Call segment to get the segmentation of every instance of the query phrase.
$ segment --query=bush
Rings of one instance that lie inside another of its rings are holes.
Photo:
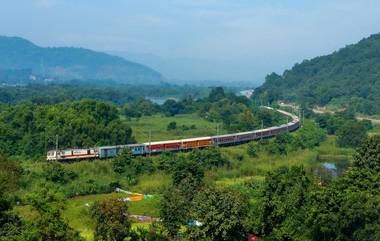
[[[260,148],[258,148],[256,143],[252,142],[250,142],[247,147],[247,154],[251,157],[258,157],[258,149]]]
[[[349,147],[356,148],[360,146],[364,141],[367,137],[366,128],[360,123],[356,121],[349,121],[339,128],[337,132],[337,145],[341,147]]]
[[[171,122],[167,125],[167,129],[168,131],[177,129],[177,124],[174,120],[173,122]]]
[[[77,178],[78,176],[74,171],[70,170],[65,170],[61,163],[53,162],[47,164],[43,166],[43,175],[47,181],[50,181],[56,183],[65,184]]]

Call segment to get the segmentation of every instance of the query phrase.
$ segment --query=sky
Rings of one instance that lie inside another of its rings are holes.
[[[131,60],[142,62],[162,72],[167,78],[187,81],[194,80],[249,81],[256,84],[262,83],[266,75],[272,72],[280,73],[305,59],[328,54],[340,48],[380,31],[380,1],[374,0],[156,0],[0,0],[0,35],[23,37],[41,46],[71,46],[88,48],[120,55]]]

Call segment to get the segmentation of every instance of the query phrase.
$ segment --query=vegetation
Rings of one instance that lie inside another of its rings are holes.
[[[207,135],[212,135],[283,123],[286,118],[254,105],[250,100],[241,98],[225,92],[222,88],[214,88],[207,97],[195,99],[189,97],[179,100],[169,100],[161,106],[146,100],[134,99],[125,103],[111,103],[98,100],[87,100],[45,103],[27,102],[1,106],[0,128],[9,138],[2,138],[1,146],[9,158],[0,155],[0,208],[1,236],[6,240],[131,240],[246,240],[250,233],[265,240],[355,240],[376,239],[378,214],[370,211],[377,208],[378,159],[379,139],[375,136],[378,128],[365,121],[356,121],[352,112],[343,112],[332,115],[315,115],[308,112],[308,119],[304,119],[300,130],[238,146],[222,148],[214,146],[202,150],[137,157],[133,157],[127,149],[110,160],[92,160],[69,163],[48,162],[35,158],[44,153],[44,133],[54,136],[57,131],[71,135],[59,135],[61,145],[100,145],[134,141],[134,135],[139,142]],[[351,134],[345,126],[358,125],[371,132],[371,140],[365,134],[360,138],[350,137],[351,145],[341,145],[341,133]],[[128,191],[145,194],[148,200],[123,202],[131,194],[114,192],[117,187]],[[151,225],[127,216],[130,214],[143,215],[161,219]],[[325,163],[331,164],[348,171],[330,172],[322,168]],[[46,148],[54,145],[54,138],[46,141]],[[365,144],[354,154],[353,148],[358,148],[365,139]],[[5,145],[12,140],[16,145]],[[139,112],[133,112],[137,105]]]
[[[119,119],[118,110],[115,106],[102,102],[90,100],[83,100],[78,102],[67,102],[51,105],[40,105],[22,104],[14,106],[10,106],[0,105],[0,149],[4,151],[7,155],[23,154],[29,157],[33,157],[45,154],[47,150],[53,147],[59,140],[59,148],[68,148],[96,146],[99,145],[122,144],[134,142],[132,135],[131,129]]]
[[[287,70],[281,75],[273,73],[267,76],[265,84],[257,89],[255,93],[256,98],[266,102],[272,102],[278,100],[284,100],[301,103],[305,103],[324,106],[329,104],[367,114],[380,114],[380,104],[379,58],[380,34],[376,34],[362,40],[356,44],[348,46],[332,54],[304,61],[300,64],[296,64],[291,70]]]
[[[129,236],[131,227],[130,221],[128,219],[128,207],[127,203],[122,200],[118,199],[106,199],[94,205],[93,216],[95,217],[96,221],[95,237],[94,240],[108,240],[123,241],[125,237]]]

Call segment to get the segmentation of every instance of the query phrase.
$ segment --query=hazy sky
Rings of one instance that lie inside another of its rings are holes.
[[[362,38],[374,33],[380,32],[380,0],[217,0],[0,0],[0,35],[22,36],[42,46],[77,46],[111,52],[120,52],[138,54],[145,54],[140,59],[147,58],[147,62],[157,63],[157,56],[167,61],[163,65],[175,62],[184,64],[182,75],[177,66],[170,75],[170,66],[163,72],[171,78],[180,78],[184,79],[197,78],[229,80],[242,80],[263,81],[265,74],[275,71],[280,73],[285,69],[304,59],[329,53],[348,44],[356,42]],[[151,60],[147,53],[155,56],[156,60]],[[156,68],[161,68],[158,62]]]

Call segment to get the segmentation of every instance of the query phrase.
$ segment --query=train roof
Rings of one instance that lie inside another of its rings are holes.
[[[166,144],[182,142],[195,141],[204,140],[208,140],[212,138],[209,136],[207,137],[200,137],[190,138],[174,140],[161,141],[147,142],[146,142],[142,144],[149,145],[153,145]]]

